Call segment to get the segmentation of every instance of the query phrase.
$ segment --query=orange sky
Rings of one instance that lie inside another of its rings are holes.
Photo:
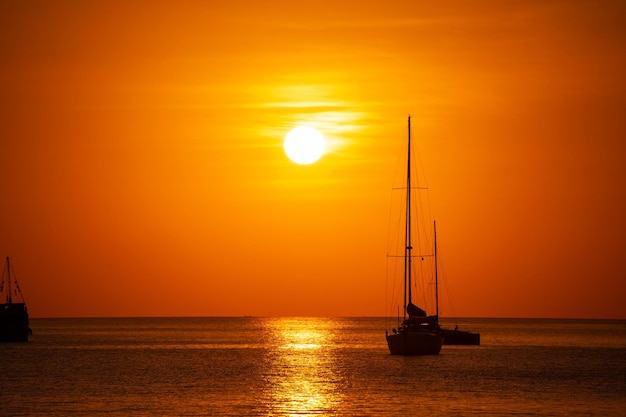
[[[424,1],[321,1],[312,2],[194,1],[165,2],[141,1],[4,1],[0,3],[0,185],[0,255],[10,255],[32,317],[125,316],[302,315],[340,316],[385,315],[386,262],[390,193],[406,133],[406,116],[410,113],[427,184],[454,309],[442,298],[442,316],[626,318],[626,265],[623,253],[626,248],[626,117],[626,10],[621,1],[428,2]],[[284,156],[283,136],[298,122],[318,127],[328,140],[328,153],[316,164],[298,167]]]

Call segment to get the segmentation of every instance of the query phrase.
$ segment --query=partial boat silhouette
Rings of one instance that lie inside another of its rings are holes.
[[[480,345],[480,334],[464,330],[459,330],[458,325],[453,329],[441,328],[441,331],[444,337],[443,345]],[[438,284],[439,280],[438,277],[436,232],[435,228],[434,246],[435,258],[435,282],[437,298],[437,315],[439,314],[438,301]]]
[[[411,119],[409,115],[408,122],[408,154],[407,158],[406,201],[404,255],[404,267],[403,282],[404,286],[403,303],[403,320],[398,329],[393,329],[390,335],[387,331],[386,338],[391,355],[435,355],[440,353],[444,338],[440,328],[437,314],[429,316],[425,311],[413,303],[412,289],[413,281],[412,259],[414,255],[412,254],[411,195],[412,186],[411,181]]]
[[[455,327],[455,329],[448,329],[442,328],[442,332],[444,336],[444,345],[480,345],[480,333],[476,333],[468,331],[460,330]]]
[[[0,303],[0,342],[27,342],[30,334],[32,334],[29,324],[29,320],[27,308],[16,278],[14,273],[12,276],[9,256],[7,257],[0,281],[0,300],[5,302]]]

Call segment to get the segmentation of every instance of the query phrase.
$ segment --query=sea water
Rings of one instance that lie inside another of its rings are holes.
[[[440,355],[417,357],[389,356],[384,331],[396,324],[381,318],[159,318],[31,319],[33,334],[30,343],[0,343],[0,416],[342,416],[471,415],[626,416],[626,320],[595,320],[447,319],[444,324],[481,332],[481,346],[444,346]]]

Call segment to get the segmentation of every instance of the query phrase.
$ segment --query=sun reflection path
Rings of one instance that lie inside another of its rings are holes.
[[[338,370],[333,351],[333,335],[338,330],[332,319],[298,318],[279,318],[267,320],[267,329],[274,341],[266,378],[268,408],[279,415],[300,416],[326,415],[336,413],[341,403],[341,384],[342,378]]]

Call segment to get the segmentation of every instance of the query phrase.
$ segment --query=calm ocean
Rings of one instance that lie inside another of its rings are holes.
[[[626,416],[626,320],[468,319],[446,320],[443,324],[481,331],[481,347],[444,346],[439,356],[417,357],[389,356],[383,330],[395,324],[383,318],[246,318],[226,318],[31,319],[34,336],[27,344],[0,344],[0,416],[295,416],[516,415],[567,416],[581,415]]]

